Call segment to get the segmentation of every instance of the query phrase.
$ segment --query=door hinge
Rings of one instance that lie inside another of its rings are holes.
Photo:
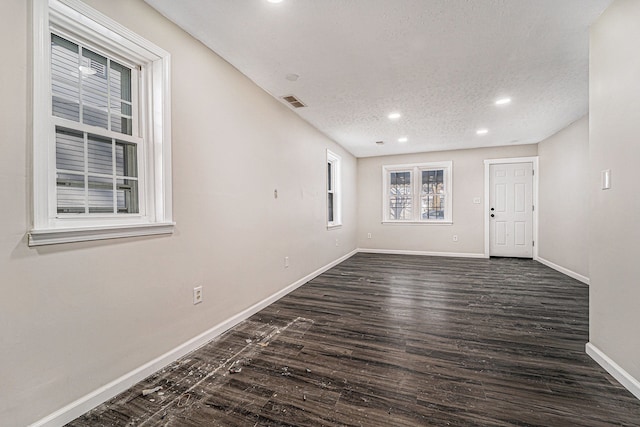
[[[535,169],[532,169],[532,176],[535,176]]]
[[[535,211],[535,205],[532,205],[532,211]]]
[[[532,241],[532,246],[535,247],[535,241]]]

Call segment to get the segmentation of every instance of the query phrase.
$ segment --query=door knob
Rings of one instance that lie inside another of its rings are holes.
[[[490,215],[492,218],[496,216],[493,214]]]
[[[489,209],[492,211],[496,210],[492,207],[492,208]]]

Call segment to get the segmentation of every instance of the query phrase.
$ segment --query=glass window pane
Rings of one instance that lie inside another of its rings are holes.
[[[109,83],[111,87],[111,96],[114,98],[118,98],[130,102],[132,101],[131,92],[131,70],[124,66],[113,61],[111,61]]]
[[[53,115],[65,119],[75,121],[79,121],[79,102],[70,101],[64,98],[56,97],[54,96],[52,99],[52,109]]]
[[[56,166],[58,170],[84,171],[84,136],[82,132],[69,130],[57,127],[56,130]]]
[[[85,184],[84,175],[58,173],[56,182],[57,200],[57,213],[85,213]]]
[[[408,220],[412,219],[412,200],[411,177],[411,172],[407,171],[401,172],[391,172],[390,175],[389,200],[389,206],[390,210],[389,214],[389,218],[393,220]]]
[[[103,138],[93,135],[89,135],[88,140],[88,173],[99,174],[113,175],[113,144],[111,139]]]
[[[118,213],[139,213],[138,180],[126,179],[117,179],[117,203]]]
[[[133,177],[138,177],[137,164],[137,145],[135,144],[118,141],[116,141],[116,176]]]
[[[113,213],[114,210],[113,205],[113,178],[96,177],[88,176],[88,203],[89,213]]]
[[[445,215],[444,176],[444,172],[443,168],[438,170],[422,171],[421,202],[421,219],[444,219]]]
[[[87,106],[83,106],[83,123],[88,125],[95,126],[107,129],[108,121],[108,117],[106,111],[91,107]]]
[[[82,47],[81,69],[83,90],[88,90],[100,94],[107,94],[107,58],[88,49]]]
[[[132,113],[132,107],[130,103],[126,102],[122,102],[118,100],[113,100],[112,98],[110,105],[111,110],[112,114],[125,115],[123,116],[131,117]]]
[[[108,112],[107,63],[106,58],[91,51],[83,48],[80,69],[82,76],[83,123],[108,129]]]
[[[332,191],[333,180],[332,179],[332,164],[329,162],[327,166],[328,187],[328,191]]]
[[[333,198],[334,194],[332,193],[328,193],[328,220],[329,222],[333,222],[334,220],[334,215]]]
[[[70,120],[79,121],[79,46],[52,33],[51,38],[51,66],[52,88],[52,111],[54,116],[61,117]]]
[[[123,134],[132,135],[132,119],[130,118],[120,116],[113,114],[111,118],[111,131],[118,132]]]

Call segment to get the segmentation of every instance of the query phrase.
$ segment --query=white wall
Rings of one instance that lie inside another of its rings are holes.
[[[588,276],[589,248],[588,244],[589,190],[588,182],[589,172],[589,118],[586,116],[538,144],[539,166],[539,221],[538,254],[540,258],[570,272],[575,273],[574,277],[582,276],[585,280]]]
[[[311,127],[225,62],[139,0],[92,0],[86,2],[173,54],[173,161],[174,217],[178,225],[174,236],[126,239],[28,248],[25,237],[29,227],[31,181],[28,130],[28,1],[5,0],[0,18],[0,41],[5,60],[0,62],[0,90],[4,101],[0,109],[0,305],[0,425],[19,426],[33,422],[168,351],[356,248],[356,159]],[[343,156],[344,227],[330,231],[326,229],[326,148]],[[204,285],[204,303],[192,306],[192,288],[197,284]],[[289,255],[291,266],[284,270],[283,257]],[[272,197],[277,187],[279,199]]]
[[[640,380],[640,250],[640,201],[639,195],[640,172],[640,56],[638,46],[640,38],[640,0],[616,0],[590,29],[590,159],[589,178],[591,215],[590,222],[590,342],[635,379]],[[611,169],[611,190],[600,190],[600,172],[606,169]]]
[[[484,159],[536,156],[537,145],[520,145],[522,146],[499,147],[424,153],[405,155],[358,158],[358,247],[363,249],[413,251],[479,255],[484,254]],[[453,225],[436,225],[382,224],[382,166],[386,165],[446,161],[453,161]],[[475,197],[481,197],[482,204],[472,204]],[[453,242],[452,235],[458,235],[458,242]],[[368,233],[372,233],[372,239],[367,238]]]

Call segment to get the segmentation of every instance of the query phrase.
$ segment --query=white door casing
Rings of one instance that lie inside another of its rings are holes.
[[[489,256],[495,256],[533,258],[534,207],[533,194],[534,181],[533,176],[534,166],[532,161],[526,162],[489,164],[489,194],[488,205],[486,213],[489,217]]]

